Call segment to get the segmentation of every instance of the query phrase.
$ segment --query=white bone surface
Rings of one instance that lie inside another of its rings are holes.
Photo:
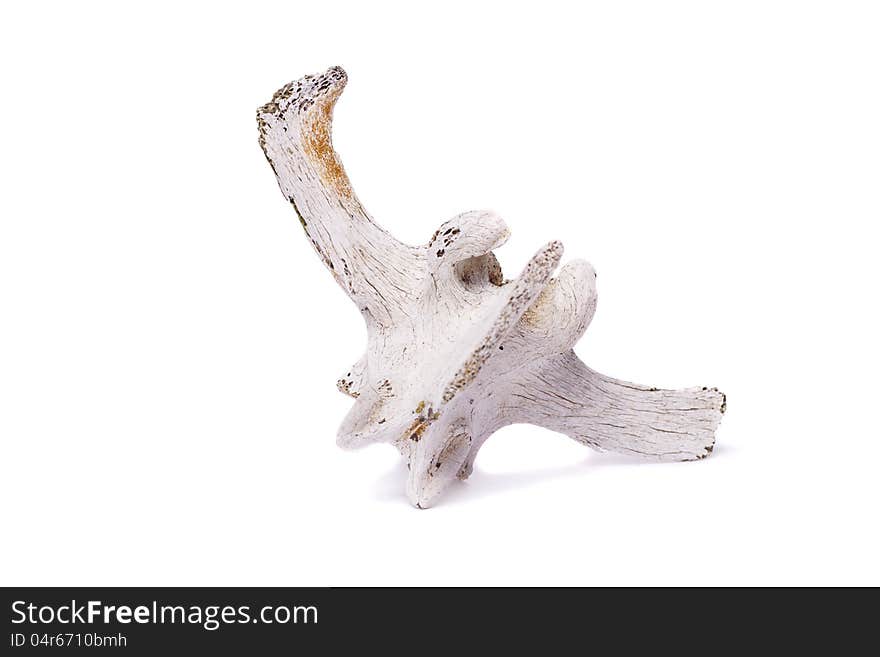
[[[562,256],[562,243],[553,241],[540,248],[515,279],[505,280],[494,252],[510,235],[504,221],[490,211],[465,212],[442,224],[424,246],[412,247],[400,242],[376,224],[357,199],[331,142],[332,110],[348,79],[342,68],[334,67],[320,75],[306,76],[281,88],[258,112],[259,141],[284,195],[293,207],[313,248],[364,316],[368,336],[367,353],[338,380],[338,388],[356,400],[338,432],[337,444],[348,449],[379,441],[395,445],[410,466],[406,493],[413,504],[426,509],[455,478],[469,477],[479,449],[491,434],[508,424],[525,423],[551,428],[595,449],[667,461],[699,460],[711,453],[726,397],[715,388],[664,390],[615,380],[585,367],[572,349],[593,318],[597,299],[594,268],[582,260],[570,261],[553,277]]]

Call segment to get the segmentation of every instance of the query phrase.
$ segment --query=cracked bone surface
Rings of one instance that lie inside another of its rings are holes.
[[[515,278],[506,281],[493,251],[505,242],[510,232],[501,218],[489,211],[464,212],[441,225],[424,246],[406,246],[376,224],[357,199],[331,142],[332,110],[348,79],[345,72],[336,66],[322,74],[306,76],[281,88],[257,113],[259,141],[286,199],[293,207],[312,246],[340,286],[357,305],[366,323],[368,339],[366,353],[337,381],[338,389],[356,399],[338,432],[337,444],[348,449],[379,441],[395,445],[409,465],[407,496],[416,507],[427,508],[453,480],[470,476],[479,448],[492,433],[513,422],[539,425],[564,434],[592,448],[665,461],[699,460],[712,452],[715,431],[725,409],[725,396],[713,387],[665,390],[613,380],[586,367],[571,349],[590,324],[597,301],[594,269],[583,260],[570,261],[553,276],[562,256],[562,244],[555,241],[542,246]]]

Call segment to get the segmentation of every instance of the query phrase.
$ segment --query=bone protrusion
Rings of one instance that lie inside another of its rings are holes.
[[[509,228],[500,217],[491,211],[473,211],[463,213],[442,224],[429,241],[427,245],[427,259],[429,270],[435,273],[445,266],[449,267],[469,258],[484,255],[504,244],[510,236]]]
[[[544,288],[561,259],[563,248],[561,242],[553,241],[544,246],[529,261],[518,278],[507,285],[500,298],[494,302],[498,307],[487,326],[480,333],[480,339],[444,389],[442,396],[442,401],[447,402],[473,381],[485,363],[494,355],[499,343],[513,328],[527,309]]]
[[[584,260],[575,260],[563,266],[556,277],[551,280],[531,306],[527,309],[518,325],[517,337],[531,345],[529,351],[536,356],[553,354],[567,350],[580,339],[594,316],[597,304],[596,274],[592,266]]]
[[[516,386],[519,403],[509,420],[532,422],[565,434],[580,442],[598,450],[627,454],[660,461],[680,461],[701,459],[709,455],[714,447],[716,430],[726,408],[726,396],[715,388],[703,387],[670,390],[634,384],[608,377],[589,368],[570,350],[521,373]]]
[[[292,206],[312,246],[338,283],[356,303],[368,322],[390,325],[401,310],[404,300],[399,291],[411,289],[420,257],[415,248],[404,245],[376,224],[358,200],[332,143],[331,131],[334,106],[348,80],[342,68],[334,67],[320,75],[308,76],[284,86],[257,113],[260,144],[275,173],[281,191]]]
[[[447,426],[442,426],[426,435],[416,446],[410,460],[410,466],[407,484],[407,495],[411,503],[420,508],[428,508],[434,501],[456,478],[465,462],[471,446],[472,438],[464,422],[457,422]]]

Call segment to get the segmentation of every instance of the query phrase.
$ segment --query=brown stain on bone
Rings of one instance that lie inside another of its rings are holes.
[[[302,118],[301,127],[302,141],[304,153],[315,167],[323,183],[335,191],[341,196],[350,199],[353,193],[349,180],[339,159],[332,146],[331,129],[333,107],[341,91],[340,88],[317,100],[313,106],[307,110]]]
[[[418,415],[409,426],[403,436],[414,442],[418,442],[431,423],[440,417],[440,411],[434,409],[430,406],[425,401],[421,401],[414,412]],[[424,409],[428,406],[426,413]]]
[[[558,310],[554,302],[558,283],[556,279],[552,279],[534,301],[526,310],[522,315],[521,322],[527,326],[534,328],[543,328],[553,325],[557,319],[556,314]]]
[[[486,263],[487,272],[489,281],[492,285],[497,286],[503,285],[504,281],[502,270],[499,262],[494,254],[491,251],[484,256]]]

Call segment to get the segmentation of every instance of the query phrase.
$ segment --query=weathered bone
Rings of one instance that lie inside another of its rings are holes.
[[[348,78],[337,66],[320,75],[308,76],[282,87],[258,112],[259,142],[287,199],[293,206],[309,240],[338,283],[357,304],[365,320],[368,334],[367,352],[338,382],[339,389],[357,400],[338,431],[338,444],[347,449],[378,441],[394,444],[406,459],[410,470],[406,493],[414,505],[425,509],[455,478],[467,478],[483,441],[500,428],[513,423],[531,423],[557,431],[594,448],[668,461],[701,459],[712,451],[715,430],[725,409],[725,396],[715,388],[663,390],[613,380],[586,367],[571,349],[590,323],[597,303],[594,269],[584,261],[571,261],[551,279],[562,255],[562,244],[554,241],[540,249],[515,280],[505,281],[493,252],[510,235],[504,221],[489,211],[464,213],[443,224],[423,247],[407,247],[374,223],[357,198],[331,143],[332,110]]]

